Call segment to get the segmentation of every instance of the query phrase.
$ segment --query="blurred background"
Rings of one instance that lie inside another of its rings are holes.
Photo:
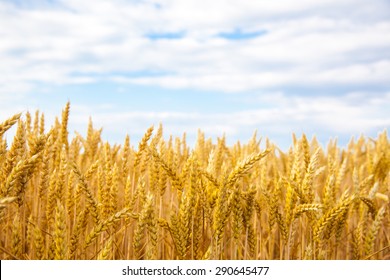
[[[39,110],[44,113],[47,128],[53,123],[55,116],[59,116],[67,101],[71,102],[70,130],[85,135],[90,116],[96,128],[103,127],[102,139],[115,143],[123,143],[127,133],[134,147],[149,126],[163,124],[165,139],[171,135],[180,137],[186,132],[188,144],[193,144],[199,129],[214,140],[225,135],[228,143],[245,142],[257,131],[258,138],[266,137],[285,150],[291,145],[293,132],[300,136],[304,132],[310,140],[314,135],[325,146],[330,139],[337,139],[340,145],[346,145],[352,137],[363,135],[373,137],[390,127],[390,11],[390,2],[386,0],[328,0],[306,1],[200,0],[109,0],[63,0],[0,0],[0,122],[16,113]]]

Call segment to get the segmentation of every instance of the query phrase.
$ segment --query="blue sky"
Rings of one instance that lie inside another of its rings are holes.
[[[230,145],[239,140],[245,143],[257,129],[258,136],[267,137],[284,149],[290,146],[292,133],[306,133],[310,139],[314,134],[323,145],[335,137],[343,146],[353,137],[362,134],[373,137],[390,126],[390,24],[390,2],[386,0],[316,0],[239,1],[217,0],[213,1],[195,0],[140,0],[136,1],[68,0],[14,1],[0,0],[0,119],[4,120],[15,113],[39,110],[44,112],[49,124],[60,114],[67,101],[71,102],[70,130],[85,134],[90,116],[96,128],[103,127],[103,140],[121,143],[129,133],[134,146],[149,126],[163,124],[165,137],[187,134],[189,142],[193,142],[199,129],[214,139],[225,134]]]

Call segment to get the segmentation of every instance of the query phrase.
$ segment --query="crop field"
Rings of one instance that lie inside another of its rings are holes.
[[[306,259],[310,260],[363,259],[390,259],[390,175],[390,144],[386,132],[380,132],[376,139],[361,137],[353,140],[344,148],[339,147],[336,141],[330,141],[324,148],[314,138],[292,135],[291,148],[284,152],[268,139],[258,139],[256,134],[246,142],[227,146],[225,136],[209,140],[200,130],[195,144],[191,148],[186,142],[186,136],[175,138],[163,135],[163,125],[148,128],[140,142],[133,144],[127,136],[121,144],[110,144],[101,139],[101,129],[95,129],[91,120],[84,136],[76,133],[70,140],[68,129],[70,106],[69,102],[54,123],[48,126],[41,112],[14,115],[0,123],[0,259],[65,259],[69,260],[114,259],[194,260],[209,259],[237,260],[242,259]],[[8,144],[5,135],[13,125],[16,129],[15,137]]]

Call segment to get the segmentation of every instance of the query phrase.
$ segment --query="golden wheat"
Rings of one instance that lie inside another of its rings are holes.
[[[311,141],[303,134],[300,138],[293,134],[292,147],[285,153],[267,138],[263,150],[255,132],[246,145],[239,142],[229,147],[224,136],[215,142],[200,131],[193,149],[187,145],[185,133],[180,137],[164,137],[162,124],[155,132],[151,125],[135,149],[132,145],[127,135],[122,145],[106,143],[101,138],[102,129],[95,129],[90,118],[85,137],[79,132],[70,138],[68,128],[71,107],[68,101],[61,115],[49,129],[41,112],[14,115],[0,124],[0,259],[272,259],[390,259],[389,233],[390,219],[390,145],[386,132],[380,133],[376,139],[360,138],[351,141],[346,148],[339,147],[336,141],[331,141],[324,149],[314,137]],[[17,126],[15,135],[9,144],[4,136],[13,125]]]

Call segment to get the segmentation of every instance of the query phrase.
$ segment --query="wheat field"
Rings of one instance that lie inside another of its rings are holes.
[[[268,139],[259,140],[255,134],[245,145],[239,142],[228,147],[225,137],[207,140],[200,130],[195,144],[192,148],[187,145],[185,132],[180,138],[164,137],[162,125],[148,128],[141,141],[133,146],[128,135],[121,144],[112,145],[101,140],[101,129],[95,129],[91,120],[84,137],[77,133],[69,140],[68,121],[71,105],[67,103],[60,116],[50,128],[46,128],[44,114],[39,112],[14,115],[0,124],[0,259],[54,259],[58,260],[127,259],[190,260],[213,259],[231,260],[248,259],[286,260],[291,259],[325,260],[352,259],[390,259],[390,203],[390,145],[386,132],[381,132],[376,139],[361,137],[350,142],[346,148],[339,147],[336,141],[330,141],[325,149],[314,138],[309,141],[305,135],[299,137],[293,136],[290,150],[282,151]],[[4,134],[12,126],[17,128],[12,142],[8,144]]]

